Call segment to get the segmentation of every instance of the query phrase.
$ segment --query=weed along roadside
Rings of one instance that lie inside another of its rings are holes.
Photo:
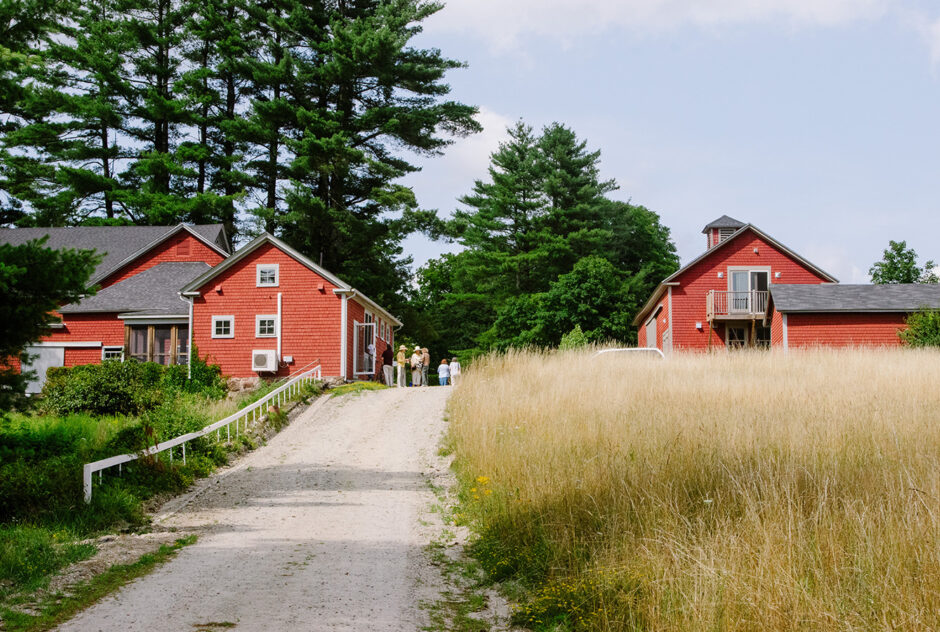
[[[493,583],[515,602],[515,623],[536,630],[646,630],[763,629],[767,630],[940,629],[940,510],[940,462],[937,457],[940,354],[907,349],[682,355],[663,360],[611,354],[592,359],[589,352],[516,353],[479,359],[449,402],[450,425],[446,448],[454,451],[459,501],[452,518],[474,532],[468,551]]]
[[[149,531],[152,511],[242,452],[257,447],[286,424],[297,408],[320,394],[319,382],[308,382],[278,393],[281,383],[262,383],[257,389],[227,396],[217,368],[201,365],[194,370],[195,381],[185,381],[185,367],[165,367],[144,363],[108,362],[52,372],[37,411],[30,413],[14,413],[0,420],[0,611],[4,629],[44,629],[45,621],[61,620],[63,600],[78,607],[100,597],[101,583],[92,591],[89,586],[102,571],[111,572],[96,561],[107,550],[104,560],[118,560],[118,566],[133,566],[144,551],[133,552],[151,540],[150,552],[162,545],[177,548],[190,542],[174,543],[172,535],[134,536]],[[188,441],[185,464],[179,446],[173,459],[169,450],[151,454],[155,446],[203,428],[240,410],[257,408],[270,395],[281,395],[241,422],[240,432],[210,432]],[[95,475],[92,499],[87,505],[83,499],[82,464],[131,452],[142,456]],[[65,566],[84,567],[88,557],[91,563],[72,585],[50,582]],[[127,533],[135,543],[130,551],[112,551],[120,546],[109,533]],[[116,573],[105,583],[112,586],[125,573]],[[183,368],[183,380],[176,374]]]

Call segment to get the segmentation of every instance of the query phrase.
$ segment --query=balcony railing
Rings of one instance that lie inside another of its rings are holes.
[[[726,291],[712,291],[707,294],[707,318],[710,322],[715,319],[733,319],[737,318],[748,319],[763,315],[766,311],[769,293],[768,291],[746,291],[742,292]]]

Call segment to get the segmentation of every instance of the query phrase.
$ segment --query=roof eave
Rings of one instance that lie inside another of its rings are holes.
[[[344,294],[349,295],[353,298],[360,298],[370,306],[398,326],[403,326],[403,323],[392,314],[355,288],[344,289],[338,288],[333,290],[334,293],[339,295]]]
[[[668,287],[675,287],[681,285],[677,282],[673,282],[668,279],[659,284],[654,292],[635,317],[632,324],[635,326],[639,326],[647,313],[655,306]]]
[[[211,248],[225,258],[229,258],[230,254],[222,249],[216,244],[199,234],[184,223],[180,223],[159,238],[133,253],[120,262],[112,269],[93,276],[88,282],[89,286],[92,286],[118,271],[123,267],[182,230],[186,231]]]

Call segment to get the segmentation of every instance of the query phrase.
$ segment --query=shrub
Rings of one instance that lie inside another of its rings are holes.
[[[219,366],[208,364],[197,357],[193,359],[192,379],[187,378],[188,369],[185,365],[163,366],[155,363],[109,360],[97,365],[83,365],[70,368],[61,367],[50,369],[42,392],[43,398],[41,407],[45,412],[62,415],[79,412],[98,414],[124,414],[135,415],[159,407],[164,401],[172,400],[173,394],[183,392],[204,394],[218,400],[225,395],[225,387]]]
[[[907,329],[899,331],[898,334],[902,342],[913,347],[940,347],[940,310],[925,309],[921,311],[910,314],[906,320]]]
[[[560,350],[567,350],[574,349],[586,346],[589,341],[579,325],[576,325],[569,333],[563,335],[560,342],[559,347]]]
[[[83,365],[70,368],[60,368],[50,369],[42,392],[43,398],[41,406],[45,411],[60,414],[87,412],[95,414],[136,414],[153,407],[161,401],[163,395],[157,387],[164,367],[153,363],[124,362],[108,360],[99,365]]]

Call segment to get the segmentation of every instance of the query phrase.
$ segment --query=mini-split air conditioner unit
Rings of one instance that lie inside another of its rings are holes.
[[[277,371],[277,354],[275,350],[254,350],[252,353],[252,370],[255,372],[273,372]]]

